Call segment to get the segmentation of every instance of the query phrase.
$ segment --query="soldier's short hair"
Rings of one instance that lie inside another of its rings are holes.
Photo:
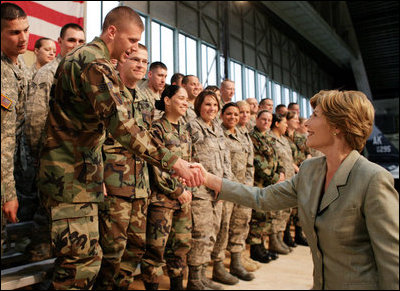
[[[294,102],[292,102],[288,104],[287,108],[290,110],[294,105],[298,105],[298,103]]]
[[[221,87],[223,87],[227,84],[226,83],[230,82],[231,83],[236,83],[232,80],[228,79],[224,79],[221,84]]]
[[[218,108],[218,112],[220,110],[220,106],[217,95],[213,92],[209,90],[204,90],[196,97],[194,105],[194,110],[197,116],[200,117],[201,106],[204,101],[205,97],[210,96],[211,96],[216,100]]]
[[[164,100],[166,97],[171,98],[174,96],[181,87],[177,85],[168,85],[170,86],[166,86],[161,95],[161,98],[155,102],[155,108],[162,111],[165,111],[165,104]]]
[[[42,45],[42,41],[46,40],[50,40],[52,39],[45,37],[41,37],[43,38],[39,38],[38,41],[37,39],[34,45],[35,50],[36,49],[40,49]]]
[[[277,114],[276,113],[274,114],[273,115],[271,126],[271,130],[272,129],[276,127],[276,123],[278,122],[279,124],[285,117],[286,119],[286,115],[283,115]]]
[[[272,113],[268,110],[264,109],[259,111],[258,110],[256,118],[259,118],[263,113],[267,113],[272,115]]]
[[[261,99],[261,100],[259,104],[260,105],[262,106],[267,100],[273,100],[270,98],[265,98]]]
[[[179,73],[174,73],[171,78],[170,82],[171,84],[175,82],[178,82],[178,80],[183,78],[184,76],[183,74]]]
[[[197,76],[193,75],[185,75],[182,80],[182,84],[186,84],[184,85],[188,84],[189,80],[190,82],[190,77],[193,77],[198,78]]]
[[[60,34],[60,38],[63,39],[65,35],[67,30],[71,28],[76,30],[83,31],[84,31],[82,27],[79,24],[75,23],[68,23],[64,25],[61,29]]]
[[[148,51],[148,50],[146,46],[140,43],[138,43],[138,48],[141,49]]]
[[[9,21],[14,20],[20,18],[26,18],[27,16],[23,9],[17,5],[13,3],[5,2],[7,3],[1,3],[1,31],[4,27],[4,21]]]
[[[133,22],[137,25],[143,30],[144,30],[144,26],[142,21],[138,13],[135,12],[132,8],[125,6],[120,6],[113,8],[106,16],[102,26],[102,32],[105,32],[109,26],[113,25],[117,27],[121,27],[124,23]]]
[[[150,71],[153,71],[154,69],[161,68],[165,70],[167,70],[167,66],[163,63],[159,61],[158,61],[151,63],[151,64],[149,68]]]
[[[215,92],[220,91],[220,88],[218,86],[214,85],[209,85],[203,90],[209,90]]]
[[[238,104],[234,102],[229,102],[227,103],[223,106],[223,107],[221,111],[221,114],[225,114],[223,113],[230,107],[235,107],[239,110],[240,110]]]

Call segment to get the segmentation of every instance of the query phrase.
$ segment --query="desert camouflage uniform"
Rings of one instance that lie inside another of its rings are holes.
[[[172,178],[168,173],[162,171],[155,167],[151,167],[151,184],[152,190],[148,214],[146,240],[146,250],[141,267],[142,278],[144,282],[153,283],[160,283],[160,277],[163,273],[162,267],[165,265],[164,254],[169,278],[178,277],[183,275],[183,271],[186,266],[186,256],[190,249],[190,245],[192,226],[191,208],[190,203],[181,205],[177,199],[183,192],[184,188],[176,178]],[[152,126],[152,131],[156,137],[158,137],[166,147],[186,161],[191,162],[191,143],[189,134],[181,121],[176,125],[171,124],[163,114],[162,118],[154,122]]]
[[[100,268],[102,253],[99,243],[98,204],[104,200],[103,187],[103,160],[101,151],[105,138],[106,129],[128,150],[142,157],[147,161],[169,171],[178,158],[163,147],[147,132],[140,128],[132,117],[132,106],[125,105],[133,102],[132,97],[121,81],[110,60],[110,54],[104,42],[99,37],[90,43],[76,48],[65,57],[60,64],[56,73],[56,88],[50,99],[50,110],[46,125],[46,140],[41,155],[38,179],[38,188],[48,209],[52,222],[52,242],[57,257],[53,274],[53,287],[57,289],[72,288],[91,289]]]
[[[211,258],[217,261],[223,261],[225,258],[225,249],[232,253],[241,252],[245,249],[245,241],[249,231],[249,224],[251,217],[252,209],[244,206],[227,201],[223,201],[223,206],[220,231],[218,234],[216,243]],[[252,141],[246,128],[242,129],[236,128],[236,134],[231,133],[222,123],[222,126],[226,139],[226,144],[230,153],[232,169],[232,173],[235,181],[251,186],[253,186],[254,178],[254,168],[253,164],[254,156]]]
[[[193,227],[192,236],[192,244],[191,249],[188,254],[188,265],[195,266],[203,265],[210,262],[213,249],[216,241],[216,237],[220,229],[222,206],[222,202],[215,201],[215,192],[202,185],[193,193],[192,208]],[[192,139],[192,161],[201,163],[207,171],[219,177],[224,177],[230,179],[234,179],[231,170],[230,154],[227,148],[223,131],[218,122],[214,119],[212,126],[207,125],[199,116],[188,123],[188,130]]]
[[[104,181],[107,192],[104,202],[99,205],[100,244],[103,251],[103,258],[98,278],[96,282],[96,289],[110,289],[114,288],[127,289],[134,279],[133,275],[145,252],[146,224],[148,200],[150,189],[148,166],[144,160],[130,152],[108,133],[103,147],[104,159]],[[128,99],[125,106],[133,106],[130,118],[134,119],[139,126],[149,129],[152,121],[153,108],[150,102],[141,95],[134,89],[128,89],[133,97],[133,104],[129,104]]]
[[[160,119],[163,113],[163,111],[161,111],[155,108],[155,102],[158,100],[160,100],[161,95],[152,91],[148,85],[149,80],[140,80],[137,85],[138,89],[140,89],[141,93],[146,99],[150,101],[154,109],[153,115],[154,114],[153,120]]]
[[[284,168],[282,167],[275,149],[275,140],[267,133],[263,134],[255,127],[250,133],[254,148],[254,166],[255,170],[254,181],[254,186],[262,188],[275,183],[279,180],[279,174],[284,172]],[[259,244],[264,243],[265,236],[271,234],[271,222],[268,218],[267,212],[258,211],[252,210],[252,217],[250,223],[250,228],[249,235],[247,240],[249,244]]]
[[[270,135],[275,141],[275,150],[282,166],[285,170],[285,179],[289,179],[295,175],[294,163],[291,144],[286,136],[281,136],[279,139],[271,130]],[[271,222],[271,233],[277,233],[285,230],[288,221],[290,217],[291,212],[291,208],[282,210],[267,212],[270,216],[268,217]],[[297,149],[293,143],[293,149],[297,151]]]
[[[249,122],[246,125],[246,127],[250,133],[253,130],[256,125],[256,117],[255,115],[251,115],[250,118]]]
[[[5,231],[6,219],[3,213],[3,207],[4,203],[17,199],[14,175],[14,158],[16,143],[16,136],[17,116],[16,109],[19,98],[19,91],[18,80],[11,67],[11,61],[1,52],[1,248],[5,237]],[[3,247],[0,251],[3,252]]]

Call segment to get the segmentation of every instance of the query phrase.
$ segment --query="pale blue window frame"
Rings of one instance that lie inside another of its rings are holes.
[[[202,83],[204,88],[210,85],[218,85],[217,78],[217,63],[218,57],[217,50],[208,45],[207,45],[203,43],[201,45],[201,79],[200,77],[201,83]]]
[[[181,33],[179,33],[178,41],[179,53],[179,72],[185,75],[193,75],[198,76],[198,69],[197,65],[198,61],[197,45],[197,41],[195,39]]]

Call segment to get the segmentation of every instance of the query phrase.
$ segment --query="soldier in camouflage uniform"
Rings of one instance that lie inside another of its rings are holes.
[[[51,255],[49,224],[45,209],[41,204],[37,193],[36,180],[41,149],[45,132],[44,129],[49,110],[50,91],[53,84],[55,74],[58,66],[64,56],[76,46],[84,44],[85,40],[85,36],[82,27],[74,23],[68,23],[61,28],[60,35],[58,41],[60,48],[60,54],[52,61],[41,67],[30,82],[26,104],[26,114],[25,127],[26,145],[25,150],[27,158],[28,164],[26,179],[27,187],[31,191],[34,201],[29,202],[29,206],[34,212],[33,218],[36,235],[32,238],[31,244],[27,246],[27,251],[30,255],[31,261],[37,261],[49,258]]]
[[[18,118],[25,98],[25,81],[20,67],[22,59],[20,55],[26,51],[28,43],[29,33],[28,29],[29,27],[27,15],[19,6],[11,3],[2,3],[1,6],[1,252],[5,235],[4,230],[7,221],[14,223],[17,222],[17,213],[19,204],[16,191],[14,175],[14,159],[16,148],[17,127],[20,130],[22,120]]]
[[[202,290],[206,288],[218,289],[223,288],[219,285],[214,283],[206,277],[205,273],[207,265],[211,260],[210,256],[215,244],[220,227],[222,207],[222,202],[215,202],[215,193],[201,185],[193,195],[192,206],[193,227],[192,236],[192,245],[188,257],[189,272],[188,289],[198,289]],[[202,91],[197,97],[195,103],[195,111],[198,116],[187,124],[190,135],[192,139],[192,160],[196,162],[202,163],[207,170],[220,177],[228,177],[233,178],[229,152],[227,151],[224,134],[222,129],[215,119],[219,109],[219,105],[217,97],[212,91]],[[227,273],[224,267],[222,265],[223,270]]]
[[[46,140],[41,154],[38,178],[38,186],[41,197],[46,205],[51,219],[52,242],[56,258],[54,269],[52,287],[58,289],[70,288],[91,289],[98,273],[102,257],[102,251],[99,243],[98,204],[104,200],[103,183],[103,159],[101,151],[105,138],[106,129],[126,148],[151,163],[169,171],[174,170],[175,174],[185,179],[188,186],[194,186],[203,182],[204,178],[198,168],[191,168],[189,164],[170,152],[145,130],[139,126],[133,118],[131,94],[121,81],[110,60],[112,58],[124,62],[128,54],[136,50],[144,28],[139,15],[127,6],[119,6],[110,11],[104,20],[102,35],[86,45],[76,48],[62,60],[56,72],[55,89],[51,94],[49,116],[46,123]]]
[[[148,212],[146,238],[146,250],[141,267],[142,279],[147,290],[156,290],[160,281],[160,277],[163,273],[162,267],[166,264],[171,290],[183,290],[183,272],[186,267],[186,256],[190,248],[192,224],[191,208],[190,204],[192,195],[181,183],[167,173],[161,171],[155,167],[151,167],[151,186],[152,190]],[[164,112],[162,118],[153,122],[152,129],[153,134],[158,137],[166,147],[187,161],[191,161],[191,143],[189,134],[180,118],[186,112],[188,100],[186,90],[176,85],[171,85],[164,90],[160,100],[156,102],[156,108]]]
[[[103,146],[104,160],[104,182],[107,193],[103,203],[99,205],[100,244],[103,251],[103,258],[100,272],[95,287],[103,290],[115,288],[122,289],[129,289],[129,285],[133,282],[133,275],[145,251],[146,225],[148,198],[150,191],[148,164],[138,156],[131,153],[107,132],[106,140]],[[134,119],[138,125],[149,130],[152,122],[153,103],[138,93],[136,83],[143,78],[147,71],[148,57],[147,48],[140,44],[138,50],[130,55],[126,62],[116,66],[122,81],[133,97],[132,110]]]
[[[245,240],[247,236],[249,227],[248,227],[251,216],[251,208],[246,207],[227,201],[223,201],[223,207],[220,232],[218,233],[217,240],[212,255],[212,260],[224,262],[225,256],[225,251],[228,250],[231,254],[230,273],[242,280],[250,281],[254,279],[254,275],[246,270],[241,263],[241,253],[245,247]],[[239,106],[235,103],[231,102],[224,105],[221,112],[222,121],[222,125],[226,139],[226,144],[230,153],[231,160],[232,172],[236,181],[248,185],[253,186],[254,176],[254,169],[253,162],[254,156],[252,143],[250,138],[241,132],[236,126],[239,121]],[[238,282],[236,278],[232,283]]]
[[[287,122],[286,114],[284,115],[273,114],[270,135],[275,143],[275,150],[282,166],[285,170],[285,179],[289,179],[295,175],[295,166],[292,154],[292,149],[288,140],[284,135],[288,127]],[[293,250],[283,242],[283,233],[286,227],[287,222],[290,217],[291,209],[285,209],[283,210],[267,212],[270,217],[272,230],[271,228],[272,233],[269,237],[269,249],[273,250],[281,254],[287,254]]]
[[[187,75],[183,77],[182,82],[182,86],[187,92],[189,100],[188,107],[185,116],[182,117],[183,123],[187,123],[196,118],[197,116],[194,109],[194,104],[196,99],[200,92],[199,82],[198,77],[197,77],[193,75]]]
[[[262,110],[257,114],[256,125],[250,133],[251,138],[254,148],[254,166],[255,170],[254,181],[254,185],[261,188],[269,185],[274,184],[283,179],[284,175],[284,168],[282,167],[275,149],[275,142],[268,133],[269,131],[272,120],[272,113],[266,110]],[[247,240],[250,245],[251,259],[264,263],[268,263],[271,259],[277,259],[277,254],[271,250],[267,250],[264,245],[266,236],[271,233],[271,219],[268,219],[268,216],[266,212],[252,210],[252,217],[250,223],[250,228],[249,235]]]

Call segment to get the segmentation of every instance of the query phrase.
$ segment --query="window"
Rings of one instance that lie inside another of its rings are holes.
[[[282,99],[283,105],[284,103],[287,107],[289,103],[290,103],[289,98],[289,89],[285,87],[283,89],[283,95]]]
[[[258,90],[258,96],[256,96],[256,98],[259,102],[260,101],[265,98],[267,98],[267,77],[262,74],[257,74]]]
[[[222,56],[220,56],[220,84],[225,78],[225,58]]]
[[[166,65],[168,70],[167,77],[167,84],[171,77],[174,73],[173,40],[173,30],[167,27],[156,22],[152,21],[151,26],[152,31],[151,40],[151,63],[158,61],[162,62]]]
[[[244,99],[251,98],[256,98],[255,85],[255,71],[249,68],[245,68],[245,78],[244,82],[245,86],[245,94]]]
[[[100,35],[101,31],[102,22],[101,15],[101,2],[97,1],[87,1],[86,4],[87,4],[86,9],[86,18],[85,16],[86,24],[85,32],[86,34],[86,40],[87,42],[91,42],[94,38],[95,37]]]
[[[293,91],[292,94],[292,102],[297,103],[298,103],[298,96],[297,92]]]
[[[310,116],[310,115],[307,109],[308,107],[307,103],[307,99],[305,97],[301,96],[300,95],[301,103],[301,116],[303,116],[307,118]]]
[[[281,94],[281,86],[279,84],[272,82],[273,86],[273,91],[274,101],[275,107],[280,104],[284,104],[282,103]]]
[[[182,34],[179,34],[179,72],[185,75],[193,75],[197,76],[197,45],[196,40],[193,39]]]
[[[230,79],[235,82],[235,94],[232,101],[236,102],[237,101],[243,100],[242,93],[242,65],[233,61],[231,61],[230,64],[231,73],[231,77]]]
[[[216,50],[206,45],[202,44],[201,46],[202,62],[202,72],[201,81],[205,89],[208,85],[217,85],[217,65],[216,67],[217,55]]]
[[[144,26],[144,30],[142,34],[141,39],[139,43],[144,44],[142,45],[146,45],[146,21],[145,17],[144,17],[140,15],[140,17],[142,21]]]

